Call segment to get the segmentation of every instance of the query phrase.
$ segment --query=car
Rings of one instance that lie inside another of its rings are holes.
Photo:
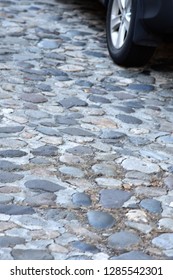
[[[173,0],[100,0],[105,6],[107,10],[106,21],[106,33],[108,49],[111,57],[116,64],[127,67],[141,66],[147,63],[154,53],[157,48],[166,36],[173,34]]]

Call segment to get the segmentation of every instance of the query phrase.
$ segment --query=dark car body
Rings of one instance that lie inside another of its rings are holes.
[[[140,66],[146,63],[152,56],[157,46],[166,38],[173,38],[173,0],[98,0],[103,4],[104,4],[107,10],[106,24],[107,44],[110,55],[114,62],[123,66]]]
[[[137,12],[136,25],[138,25],[138,27],[135,32],[134,37],[134,42],[138,44],[145,45],[152,45],[150,46],[156,45],[161,41],[162,37],[169,34],[173,34],[173,0],[138,0],[138,8]],[[109,0],[98,0],[107,7]]]
[[[134,38],[134,42],[138,44],[145,45],[157,45],[165,34],[173,34],[173,0],[135,0],[138,2],[137,5],[137,13],[136,22],[137,28],[135,28]],[[98,0],[106,6],[108,5],[109,0]]]

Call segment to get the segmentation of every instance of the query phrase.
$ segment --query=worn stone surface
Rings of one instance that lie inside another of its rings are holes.
[[[148,64],[140,68],[125,68],[115,65],[110,58],[106,47],[105,8],[97,1],[88,0],[84,1],[40,0],[14,0],[12,1],[0,1],[0,71],[1,75],[0,86],[0,259],[16,260],[24,259],[53,260],[51,259],[71,260],[132,259],[136,260],[173,258],[172,232],[173,228],[173,151],[172,115],[173,109],[172,57],[171,46],[163,45]]]

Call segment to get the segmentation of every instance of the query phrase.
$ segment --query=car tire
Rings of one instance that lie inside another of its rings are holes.
[[[137,11],[137,0],[109,0],[107,11],[106,29],[107,37],[107,43],[109,52],[111,57],[116,64],[127,67],[140,66],[144,65],[151,57],[155,51],[155,47],[143,46],[135,44],[133,40],[135,29],[135,23]]]

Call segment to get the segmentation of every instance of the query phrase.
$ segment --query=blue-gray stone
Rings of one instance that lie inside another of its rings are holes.
[[[165,233],[163,234],[162,234],[157,237],[155,237],[152,241],[153,244],[158,247],[164,250],[172,250],[173,248],[173,233]]]
[[[162,211],[161,202],[155,199],[144,199],[140,202],[140,206],[145,209],[151,213],[156,214],[160,214]]]
[[[0,150],[0,157],[4,158],[8,157],[11,158],[18,157],[22,157],[26,155],[27,155],[27,153],[23,151],[18,150],[14,150],[8,149],[10,150]]]
[[[0,169],[0,183],[10,183],[20,180],[25,176],[23,175],[14,173],[6,171],[1,171]]]
[[[68,97],[70,98],[66,98],[60,101],[59,102],[60,105],[68,109],[72,107],[82,106],[86,106],[88,105],[87,102],[84,101],[76,97]]]
[[[134,101],[135,100],[129,101],[128,101],[123,104],[130,108],[136,109],[140,109],[144,108],[144,102],[142,101],[136,100]]]
[[[135,117],[127,115],[122,114],[118,114],[117,116],[116,114],[116,118],[120,120],[125,123],[130,124],[140,124],[138,125],[142,124],[142,121],[139,119]]]
[[[72,244],[74,248],[76,248],[82,251],[83,252],[89,252],[95,254],[95,253],[99,253],[100,251],[95,245],[84,243],[86,242],[78,241],[74,241],[76,242],[72,242],[74,243]]]
[[[4,126],[6,127],[2,126],[4,127],[0,127],[0,133],[8,133],[6,134],[21,132],[24,128],[24,126]]]
[[[13,256],[14,260],[51,260],[55,259],[53,257],[48,251],[44,250],[29,249],[25,250],[19,249],[13,249],[11,255]]]
[[[97,229],[103,229],[110,228],[115,225],[115,220],[112,215],[109,214],[109,213],[98,211],[89,211],[87,214],[89,223],[90,225]]]
[[[90,95],[88,99],[93,102],[98,103],[107,104],[105,103],[110,103],[112,102],[108,99],[101,96],[95,95]]]
[[[50,127],[39,126],[37,129],[37,131],[43,134],[51,136],[58,136],[56,137],[60,136],[61,136],[61,135],[58,130],[55,129]]]
[[[108,245],[112,248],[116,249],[117,250],[122,250],[127,249],[139,244],[141,241],[141,240],[138,235],[135,234],[129,231],[121,231],[111,235],[108,239]]]
[[[115,190],[109,189],[111,190],[103,190],[99,193],[101,193],[100,202],[101,203],[103,207],[108,208],[121,208],[125,201],[129,200],[132,195],[132,192],[130,192],[119,190]]]
[[[72,197],[73,204],[77,206],[90,206],[92,203],[90,196],[84,193],[75,193]]]
[[[17,245],[18,244],[23,244],[25,243],[25,239],[20,237],[8,236],[0,236],[0,248],[9,247],[13,247]]]
[[[92,155],[93,153],[93,149],[89,148],[91,147],[81,146],[75,146],[77,147],[67,149],[66,152],[76,155]]]
[[[35,213],[34,209],[28,206],[23,206],[11,204],[10,205],[6,205],[2,204],[1,206],[0,204],[0,213],[8,215],[20,215],[33,214]]]
[[[154,258],[146,254],[141,251],[130,251],[132,252],[125,253],[118,256],[112,257],[111,260],[153,260]]]
[[[6,171],[10,171],[10,172],[15,170],[19,170],[23,168],[19,165],[15,164],[12,162],[5,160],[0,160],[0,169]]]
[[[68,134],[74,136],[78,136],[89,137],[93,137],[95,136],[92,132],[78,128],[74,127],[68,127],[70,128],[61,129],[60,132],[63,133]]]
[[[102,132],[100,136],[100,138],[105,139],[117,139],[117,140],[125,138],[126,134],[112,130],[108,129],[104,129],[103,131],[102,129]]]
[[[65,116],[56,116],[55,118],[55,122],[58,124],[75,125],[78,123],[76,119],[71,115],[67,116],[69,115]]]
[[[47,180],[32,179],[34,180],[27,181],[25,184],[26,187],[33,190],[38,191],[55,192],[59,191],[60,190],[64,189],[64,187],[60,186],[60,185]]]
[[[144,92],[149,92],[154,90],[156,88],[152,85],[142,84],[130,84],[128,87],[128,89],[141,92],[141,91]]]
[[[52,156],[56,156],[58,153],[58,148],[56,146],[50,145],[45,145],[43,146],[42,146],[31,151],[32,154],[36,156],[45,156],[47,157]]]

